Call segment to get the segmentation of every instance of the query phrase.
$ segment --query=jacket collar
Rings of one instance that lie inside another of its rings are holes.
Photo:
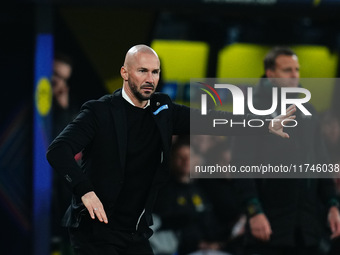
[[[122,91],[123,90],[119,89],[114,92],[112,96],[111,103],[112,107],[110,107],[111,112],[115,127],[118,144],[120,159],[122,169],[126,168],[125,167],[126,156],[127,146],[127,123],[125,109],[123,103],[124,103],[122,95]]]

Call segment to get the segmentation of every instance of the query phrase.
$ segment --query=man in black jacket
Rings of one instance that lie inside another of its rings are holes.
[[[278,179],[248,179],[236,181],[241,190],[247,207],[248,219],[248,226],[246,240],[248,248],[248,254],[272,255],[281,254],[318,254],[318,247],[324,231],[325,218],[320,215],[322,207],[326,208],[328,212],[328,221],[332,234],[332,239],[340,235],[340,220],[337,200],[335,194],[333,179]],[[327,154],[322,140],[316,111],[308,102],[305,106],[312,116],[306,116],[300,111],[296,112],[297,126],[288,130],[290,140],[280,140],[273,136],[259,137],[237,137],[234,142],[232,164],[252,165],[269,164],[273,166],[288,165],[297,165],[327,163]],[[255,109],[269,109],[272,103],[272,87],[299,87],[299,65],[297,55],[288,48],[274,48],[267,55],[264,61],[266,74],[255,88],[253,101]]]
[[[167,95],[154,92],[159,81],[160,67],[159,59],[155,51],[146,45],[138,45],[133,47],[127,52],[124,65],[121,69],[121,75],[123,79],[123,88],[98,100],[90,101],[84,104],[79,114],[50,145],[47,154],[48,161],[64,178],[65,183],[69,186],[73,194],[72,203],[65,215],[63,225],[69,227],[72,245],[77,254],[153,254],[147,238],[152,234],[148,226],[152,224],[151,212],[159,188],[166,181],[168,174],[167,168],[172,134],[190,134],[190,114],[201,116],[200,111],[172,103]],[[295,118],[291,114],[296,110],[292,106],[286,116],[280,116],[274,126],[270,124],[266,127],[249,130],[230,128],[224,128],[219,135],[251,132],[260,134],[273,133],[282,137],[287,137],[280,122],[286,118]],[[83,160],[81,169],[74,160],[74,155],[83,150]],[[219,117],[225,119],[230,119],[233,114],[226,112],[215,112]]]

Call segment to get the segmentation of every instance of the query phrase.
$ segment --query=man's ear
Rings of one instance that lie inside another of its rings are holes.
[[[272,69],[268,69],[265,71],[266,77],[270,78],[274,78],[274,71]]]
[[[127,70],[125,66],[122,66],[120,72],[121,74],[121,76],[125,82],[126,81],[128,80],[128,74]]]

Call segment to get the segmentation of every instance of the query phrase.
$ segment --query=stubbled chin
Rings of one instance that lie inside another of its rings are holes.
[[[149,92],[145,92],[141,93],[141,94],[145,101],[146,100],[150,99],[150,98],[154,92],[155,91],[147,91]]]

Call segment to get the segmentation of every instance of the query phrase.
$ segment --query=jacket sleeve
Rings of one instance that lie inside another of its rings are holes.
[[[89,144],[90,144],[98,129],[99,122],[92,103],[90,102],[84,104],[79,114],[55,139],[50,145],[47,152],[47,159],[52,167],[60,174],[67,185],[75,195],[81,196],[88,192],[93,190],[93,187],[86,173],[84,173],[76,162],[74,156],[85,148]]]
[[[318,184],[319,193],[322,201],[326,207],[327,208],[331,208],[329,207],[335,206],[339,207],[339,202],[337,198],[336,192],[335,183],[334,179],[328,178],[320,178]],[[319,164],[327,164],[331,163],[327,149],[322,136],[320,128],[320,122],[321,121],[317,120],[317,127],[315,137],[315,155],[317,156],[316,163]]]
[[[233,138],[232,147],[232,158],[231,165],[233,165],[240,169],[241,165],[245,165],[249,166],[258,164],[258,157],[256,152],[258,151],[258,145],[261,144],[261,137],[257,136],[239,136]],[[248,217],[251,217],[255,215],[263,212],[262,205],[259,196],[257,188],[256,181],[252,178],[242,178],[238,179],[232,179],[235,189],[239,194]]]

